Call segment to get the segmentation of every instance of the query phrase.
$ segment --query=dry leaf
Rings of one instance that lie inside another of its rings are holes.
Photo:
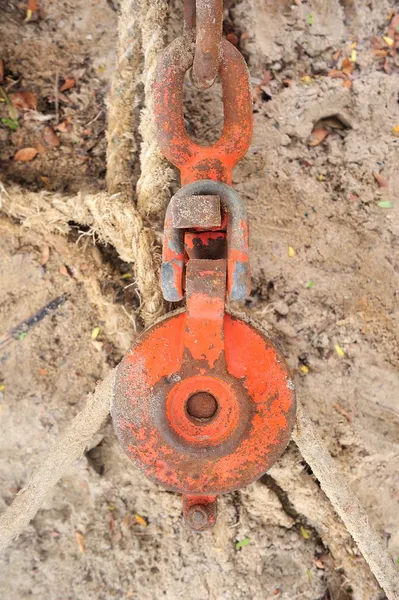
[[[399,12],[397,15],[393,16],[392,20],[391,20],[388,32],[388,36],[393,39],[395,39],[395,34],[396,36],[399,32]]]
[[[314,147],[318,145],[327,137],[329,132],[324,128],[320,127],[316,127],[318,128],[314,128],[311,134],[310,139],[310,146]]]
[[[109,526],[111,533],[114,533],[115,529],[115,520],[114,516],[111,511],[111,513],[109,513],[108,518],[109,522]]]
[[[399,136],[399,125],[395,125],[392,129],[392,133],[396,136]]]
[[[388,184],[387,180],[383,177],[377,172],[372,172],[373,177],[374,177],[378,184],[380,188],[388,188]]]
[[[135,514],[134,516],[137,523],[144,527],[147,527],[148,523],[147,520],[138,514]]]
[[[104,345],[104,343],[99,341],[92,340],[91,343],[98,352],[102,352]]]
[[[343,59],[341,67],[342,72],[348,75],[352,74],[352,73],[354,69],[354,63],[350,60],[351,59],[347,57]]]
[[[263,78],[255,88],[254,95],[256,100],[259,98],[261,90],[262,90],[266,87],[266,91],[265,89],[266,93],[268,90],[267,86],[269,85],[271,78],[271,72],[270,70],[266,70],[265,72],[264,70],[264,74]]]
[[[379,37],[373,36],[371,40],[372,47],[375,48],[380,49],[384,47],[383,41]]]
[[[123,518],[121,524],[122,531],[124,529],[126,533],[127,533],[132,524],[132,516],[128,514],[126,514]]]
[[[68,119],[55,126],[56,127],[54,128],[63,133],[71,130],[72,129],[72,125]]]
[[[70,277],[69,271],[65,265],[61,265],[59,269],[59,273],[64,276]]]
[[[1,58],[0,60],[0,83],[2,83],[4,79],[4,62]]]
[[[89,160],[89,156],[87,152],[84,148],[78,147],[76,147],[75,150],[76,156],[81,160],[84,162],[88,161]]]
[[[28,162],[34,159],[38,153],[37,148],[28,147],[20,150],[15,153],[14,159],[15,161],[19,161]]]
[[[352,417],[340,404],[336,403],[337,404],[333,404],[333,408],[348,420],[348,422],[350,422],[352,421]]]
[[[9,97],[14,107],[18,110],[37,110],[37,101],[36,97],[32,92],[28,91],[20,91],[18,92],[10,93]]]
[[[72,100],[67,96],[63,93],[59,92],[58,97],[59,101],[61,102],[61,101],[67,104],[71,104],[72,102]],[[54,99],[55,101],[55,98]]]
[[[44,185],[47,190],[51,190],[52,188],[52,186],[49,177],[43,176],[40,177]]]
[[[49,147],[54,147],[52,148],[58,147],[60,146],[60,142],[53,128],[49,125],[44,128],[43,133],[43,138],[45,142]]]
[[[343,80],[342,86],[348,89],[350,89],[352,86],[352,81],[348,79],[344,81]]]
[[[383,67],[385,72],[388,74],[389,74],[393,71],[392,70],[389,64],[387,59],[385,59]]]
[[[313,563],[316,567],[317,568],[323,570],[325,569],[325,566],[323,562],[319,559],[313,559]]]
[[[78,531],[76,531],[75,534],[75,538],[78,545],[81,553],[84,553],[85,549],[85,537]]]
[[[35,147],[37,150],[39,154],[45,153],[46,151],[45,147],[39,142],[36,142]]]
[[[346,77],[346,75],[341,71],[337,69],[333,69],[328,73],[328,77],[333,78],[340,78],[345,79]]]
[[[271,72],[270,70],[266,70],[265,72],[264,70],[264,75],[263,79],[259,85],[260,86],[266,86],[270,83],[271,79]]]
[[[374,55],[380,58],[384,58],[388,56],[388,50],[384,49],[374,49],[373,51]]]
[[[49,246],[46,245],[42,247],[41,252],[40,265],[43,266],[47,263],[50,257],[50,250]]]
[[[64,83],[63,83],[59,89],[60,92],[63,92],[75,87],[76,83],[75,79],[73,78],[66,78]]]

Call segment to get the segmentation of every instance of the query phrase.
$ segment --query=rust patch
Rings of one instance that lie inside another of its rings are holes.
[[[219,196],[215,195],[199,195],[186,196],[176,195],[171,199],[171,206],[172,224],[175,229],[191,229],[195,228],[206,229],[221,227],[221,209]]]

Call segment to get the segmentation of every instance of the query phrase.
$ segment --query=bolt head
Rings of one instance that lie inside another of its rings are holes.
[[[206,507],[201,505],[193,505],[188,511],[186,517],[187,521],[191,528],[198,530],[202,530],[208,527],[209,515],[208,511]]]

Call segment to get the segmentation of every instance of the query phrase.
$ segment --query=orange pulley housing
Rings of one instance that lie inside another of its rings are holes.
[[[226,297],[235,301],[244,301],[250,289],[248,254],[248,225],[245,207],[230,185],[232,167],[245,153],[252,137],[252,111],[247,69],[241,54],[225,40],[222,44],[220,68],[224,97],[224,129],[220,140],[211,147],[203,148],[190,140],[184,128],[182,108],[184,72],[192,65],[194,46],[192,37],[185,35],[168,47],[159,62],[155,79],[155,113],[161,150],[181,170],[184,186],[172,199],[166,213],[163,250],[162,285],[165,298],[170,301],[186,300],[186,308],[170,314],[141,335],[118,368],[112,414],[116,432],[126,453],[152,480],[166,488],[183,494],[183,512],[187,522],[197,531],[208,529],[216,522],[216,496],[245,486],[257,479],[273,464],[288,444],[295,419],[294,388],[284,357],[259,328],[225,310]]]
[[[167,317],[143,334],[119,366],[112,414],[117,434],[126,452],[150,479],[167,488],[185,494],[186,517],[195,529],[204,529],[213,524],[215,517],[215,495],[241,488],[259,478],[278,458],[288,444],[295,416],[295,403],[293,387],[283,356],[264,334],[251,325],[224,311],[225,260],[192,260],[187,264],[187,310]],[[197,505],[206,507],[198,528],[192,520],[197,513]]]

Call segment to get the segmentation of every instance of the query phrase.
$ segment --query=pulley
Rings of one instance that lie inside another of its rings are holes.
[[[158,64],[154,84],[155,116],[161,150],[170,161],[180,169],[183,186],[172,199],[166,211],[161,275],[163,295],[168,302],[186,301],[186,307],[168,315],[141,335],[118,367],[112,415],[116,432],[126,453],[150,479],[168,489],[183,494],[183,513],[188,525],[200,532],[213,526],[216,520],[216,496],[238,489],[254,481],[270,468],[288,444],[295,419],[294,387],[284,357],[259,326],[248,322],[226,308],[226,301],[243,302],[250,292],[250,277],[248,251],[248,221],[245,206],[238,195],[230,186],[232,168],[246,153],[252,137],[252,106],[248,71],[241,53],[225,40],[215,40],[220,50],[210,52],[211,65],[206,66],[207,47],[210,37],[203,32],[194,64],[198,83],[205,88],[214,76],[214,68],[218,65],[223,88],[224,124],[221,138],[212,146],[202,147],[191,140],[185,129],[183,117],[183,82],[186,71],[193,65],[195,46],[193,33],[189,30],[165,50]],[[197,31],[201,32],[200,11],[197,4]],[[222,3],[212,0],[211,7]]]

